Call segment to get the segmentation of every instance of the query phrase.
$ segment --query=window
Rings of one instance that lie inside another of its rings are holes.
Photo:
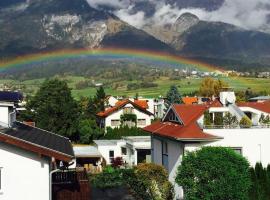
[[[146,119],[138,119],[137,121],[137,125],[140,126],[145,126],[146,124]]]
[[[232,150],[241,155],[242,155],[242,148],[240,147],[231,147]]]
[[[114,158],[114,151],[112,150],[109,151],[109,156],[110,160]]]
[[[123,147],[121,147],[122,156],[123,155],[127,155],[127,148]]]
[[[111,126],[120,126],[120,120],[111,120]]]
[[[168,171],[168,146],[167,142],[163,141],[162,142],[162,164]]]

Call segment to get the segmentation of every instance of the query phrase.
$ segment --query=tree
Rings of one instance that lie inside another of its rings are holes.
[[[262,164],[260,163],[256,163],[255,168],[256,182],[257,196],[258,194],[257,199],[260,200],[268,200],[269,198],[267,196],[267,178],[267,170],[263,168]]]
[[[56,79],[49,79],[44,81],[34,97],[29,100],[26,107],[31,116],[31,119],[35,122],[37,127],[51,131],[60,135],[68,137],[73,138],[77,132],[77,124],[80,113],[76,102],[73,98],[66,82]]]
[[[215,96],[219,96],[219,94],[224,87],[228,87],[228,84],[221,80],[216,80],[212,78],[208,77],[202,81],[202,82],[200,86],[199,93],[201,96],[210,97]]]
[[[226,112],[224,117],[223,118],[223,123],[225,126],[234,128],[238,126],[239,123],[236,116],[233,116],[231,113],[227,112]]]
[[[231,149],[222,147],[204,147],[196,152],[188,152],[184,157],[182,163],[178,168],[176,179],[176,183],[183,187],[186,200],[194,200],[198,199],[211,200],[248,200],[248,194],[251,183],[250,178],[249,163],[245,158]]]
[[[96,95],[94,97],[90,97],[88,103],[87,109],[85,113],[88,118],[95,119],[97,113],[105,110],[105,105],[106,95],[103,87],[101,85],[96,91]]]
[[[80,136],[80,142],[84,144],[88,144],[92,142],[93,140],[98,139],[102,136],[103,136],[104,132],[101,128],[98,127],[95,120],[88,119],[84,119],[79,122],[78,129]]]
[[[165,105],[167,110],[172,104],[182,104],[183,102],[180,94],[176,86],[174,85],[172,85],[167,93],[166,98]]]
[[[106,110],[105,109],[105,103],[106,95],[103,87],[102,86],[98,88],[96,92],[96,100],[98,112]]]

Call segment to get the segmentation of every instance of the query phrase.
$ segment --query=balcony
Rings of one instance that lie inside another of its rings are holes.
[[[206,129],[261,129],[270,128],[270,124],[267,124],[263,125],[253,125],[250,127],[249,125],[248,127],[242,126],[237,125],[237,126],[221,125],[203,125],[203,127],[201,128]]]

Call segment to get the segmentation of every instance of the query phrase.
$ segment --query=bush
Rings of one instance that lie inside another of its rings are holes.
[[[125,185],[128,185],[136,199],[151,200],[171,200],[174,196],[174,192],[172,184],[168,180],[168,175],[165,169],[161,166],[153,164],[139,164],[138,166],[132,169],[122,169],[110,167],[106,167],[103,172],[103,173],[95,175],[90,175],[90,180],[93,186],[101,189],[117,187]]]
[[[214,125],[223,125],[223,113],[218,113],[218,112],[214,114]]]
[[[127,181],[128,185],[134,190],[134,194],[140,199],[147,200],[169,200],[173,199],[174,195],[174,192],[172,184],[168,181],[168,174],[164,167],[158,165],[152,164],[148,164],[144,163],[146,164],[139,164],[134,170],[134,174],[129,174]]]
[[[212,125],[212,119],[209,111],[206,111],[204,114],[204,125],[208,126]]]
[[[252,123],[250,119],[246,116],[244,116],[240,121],[239,123],[241,128],[250,128],[252,125]]]
[[[111,167],[106,168],[108,169],[105,168],[103,172],[99,174],[91,175],[90,176],[90,180],[93,186],[97,188],[103,188],[101,189],[110,188],[121,186],[124,185],[123,178],[123,173],[121,169],[115,169]]]
[[[184,157],[182,163],[178,168],[176,179],[176,182],[183,187],[186,200],[196,199],[213,200],[248,200],[248,193],[251,183],[250,179],[249,164],[246,159],[229,148],[217,147],[204,147],[196,152],[188,152]]]
[[[112,167],[117,168],[121,168],[119,167],[123,166],[123,164],[124,162],[122,157],[115,157],[117,158],[113,158],[112,157],[111,162]]]

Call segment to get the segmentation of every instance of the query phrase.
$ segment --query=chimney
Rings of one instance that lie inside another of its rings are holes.
[[[235,104],[236,98],[235,94],[232,88],[222,88],[222,91],[220,93],[220,102],[224,105],[222,106],[227,106],[229,104]]]

